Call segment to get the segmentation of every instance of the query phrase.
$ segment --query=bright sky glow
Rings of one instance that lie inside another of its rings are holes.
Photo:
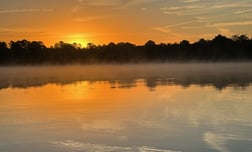
[[[23,39],[34,40],[40,40],[44,42],[48,45],[52,45],[61,40],[67,42],[71,42],[75,41],[84,45],[89,42],[97,44],[102,44],[112,42],[130,42],[138,44],[144,44],[147,40],[152,39],[158,43],[162,42],[169,43],[178,42],[184,39],[192,41],[196,41],[202,38],[209,39],[220,33],[227,36],[231,36],[235,34],[243,34],[252,35],[252,0],[157,0],[21,0],[0,0],[0,41],[6,41]]]

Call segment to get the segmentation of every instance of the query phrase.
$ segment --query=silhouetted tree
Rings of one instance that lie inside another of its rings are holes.
[[[249,40],[249,37],[246,35],[233,35],[232,38],[232,40],[236,42],[239,41],[245,41]]]
[[[92,43],[87,43],[87,49],[95,49],[96,47],[96,45]]]
[[[11,55],[8,47],[7,46],[6,42],[1,42],[0,40],[0,63],[8,62],[10,59]]]
[[[145,44],[145,46],[149,47],[150,46],[155,46],[157,44],[152,40],[148,40]]]
[[[178,61],[205,61],[248,60],[252,60],[252,39],[245,35],[235,35],[231,38],[228,38],[222,35],[218,35],[211,40],[200,39],[200,40],[192,44],[187,40],[183,40],[179,43],[169,44],[162,43],[158,44],[151,40],[147,41],[144,45],[140,46],[127,42],[120,42],[116,44],[112,42],[106,45],[96,45],[92,43],[88,43],[86,48],[81,48],[79,44],[75,43],[71,44],[60,41],[52,47],[48,48],[40,41],[29,41],[27,40],[11,41],[8,46],[5,42],[0,42],[0,64],[40,64],[47,63],[56,64],[79,63],[123,63],[132,62],[136,63],[143,62],[155,62]]]
[[[191,43],[187,40],[182,40],[180,43],[181,46],[188,47],[190,44]]]

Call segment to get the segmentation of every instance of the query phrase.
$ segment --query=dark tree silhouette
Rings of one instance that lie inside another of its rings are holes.
[[[27,40],[11,41],[8,46],[6,42],[0,42],[0,65],[13,64],[51,64],[88,63],[122,63],[161,62],[173,62],[177,61],[181,62],[196,61],[245,61],[252,61],[252,40],[246,35],[235,35],[231,38],[228,38],[222,35],[218,35],[211,40],[201,39],[195,43],[191,43],[187,40],[183,40],[179,43],[169,44],[163,43],[157,44],[152,40],[147,41],[144,45],[140,46],[127,42],[114,43],[112,42],[106,45],[96,45],[92,43],[88,43],[86,48],[81,48],[80,44],[75,43],[71,44],[60,41],[52,47],[48,48],[40,41],[29,41]]]
[[[146,47],[155,46],[157,44],[152,40],[150,40],[146,42],[145,45]]]
[[[2,64],[10,61],[11,60],[10,57],[11,55],[8,47],[7,46],[6,42],[1,42],[0,40],[0,64]]]

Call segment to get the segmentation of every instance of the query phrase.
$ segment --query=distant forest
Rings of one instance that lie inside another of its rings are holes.
[[[71,44],[60,41],[51,47],[47,47],[40,41],[30,41],[26,40],[12,41],[8,43],[0,41],[0,65],[25,65],[32,64],[30,65],[43,64],[77,64],[106,63],[135,63],[164,62],[189,62],[198,61],[202,62],[235,61],[252,61],[252,38],[250,38],[245,35],[235,35],[231,38],[222,35],[218,35],[211,40],[201,39],[195,43],[191,43],[187,40],[183,40],[179,43],[168,44],[164,43],[158,44],[151,40],[147,41],[145,45],[139,46],[126,42],[121,42],[116,44],[112,42],[106,45],[96,45],[92,43],[88,43],[87,47],[81,49],[80,45],[75,43]]]

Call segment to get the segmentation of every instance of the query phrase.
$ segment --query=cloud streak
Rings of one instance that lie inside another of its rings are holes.
[[[54,10],[52,9],[9,9],[7,10],[0,10],[0,14],[16,13],[26,13],[41,12],[51,12]]]
[[[227,3],[223,4],[216,4],[211,6],[210,8],[214,9],[218,9],[233,8],[251,8],[252,6],[251,2],[250,4],[248,3],[242,3],[238,2],[240,3],[235,3],[225,4]]]
[[[93,16],[83,17],[79,17],[72,19],[76,22],[89,22],[98,20],[102,20],[112,18],[116,16],[111,16],[113,15],[109,16],[103,15],[105,16]]]
[[[161,0],[105,0],[107,1],[101,0],[76,0],[84,6],[89,6],[106,7],[110,6],[125,7],[135,5],[147,3],[157,2],[158,1],[163,1]]]
[[[252,3],[246,0],[241,2],[235,2],[235,1],[231,3],[225,0],[219,1],[212,1],[208,3],[204,1],[200,0],[177,0],[177,3],[168,2],[165,6],[160,7],[160,11],[164,14],[169,16],[169,18],[176,18],[180,19],[180,23],[175,20],[174,24],[165,26],[161,26],[155,29],[163,33],[175,35],[185,35],[189,34],[192,38],[194,34],[191,32],[200,29],[196,32],[198,36],[200,33],[204,34],[204,31],[201,31],[201,29],[206,29],[210,33],[216,34],[219,33],[227,35],[231,35],[235,34],[236,30],[231,30],[230,28],[238,29],[242,26],[246,26],[246,29],[250,29],[247,27],[252,25],[252,21],[250,20],[252,17],[251,12],[252,14],[251,6],[252,8]],[[186,18],[181,20],[181,17]],[[179,33],[175,31],[179,31]]]
[[[123,5],[121,4],[127,3],[127,1],[119,0],[105,0],[107,1],[101,0],[78,0],[82,5],[97,6],[112,6]]]
[[[46,33],[45,31],[47,30],[43,28],[12,28],[0,27],[1,34],[2,33],[14,34],[17,33],[25,33],[27,34],[31,33],[32,34],[36,33],[37,34],[42,33]]]
[[[200,1],[201,0],[180,0],[180,2],[187,3],[192,3]]]
[[[252,25],[252,21],[242,21],[240,22],[226,22],[213,24],[213,26],[220,27],[224,27],[239,26]]]
[[[184,6],[175,6],[165,7],[161,7],[160,10],[163,11],[164,14],[176,15],[180,16],[189,15],[196,15],[201,13],[201,11],[206,7],[203,5],[186,5]]]
[[[215,14],[217,10],[218,11],[222,11],[222,13],[228,13],[233,12],[237,14],[242,13],[250,13],[251,11],[252,3],[248,1],[229,3],[226,1],[217,2],[219,1],[213,1],[208,3],[198,0],[180,0],[179,3],[171,4],[168,5],[160,8],[161,12],[162,10],[164,14],[169,14],[181,16],[188,15],[207,14]]]

